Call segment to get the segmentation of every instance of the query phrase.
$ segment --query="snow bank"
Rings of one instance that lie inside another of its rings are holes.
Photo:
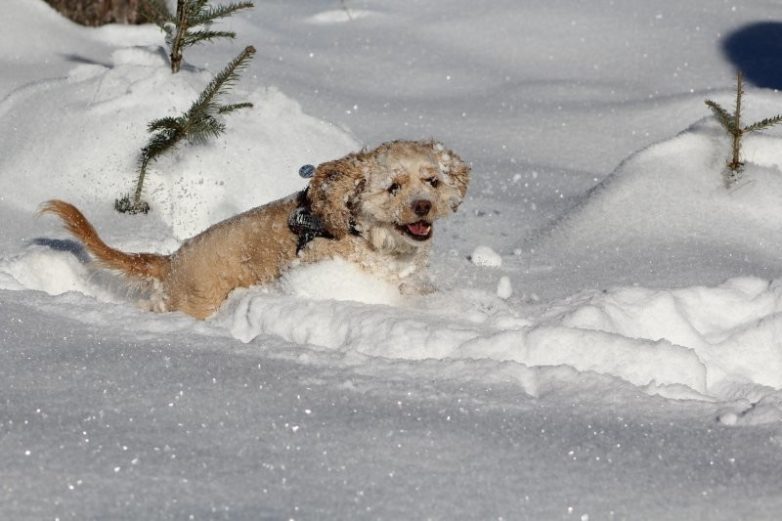
[[[112,53],[110,63],[83,63],[75,65],[65,78],[29,84],[4,105],[1,138],[6,152],[0,156],[0,190],[5,204],[30,213],[45,199],[60,198],[74,202],[89,212],[92,206],[103,206],[133,189],[139,152],[149,137],[145,127],[150,120],[185,112],[211,78],[211,74],[200,71],[184,71],[172,76],[162,49],[156,46],[120,48]],[[235,98],[252,102],[256,106],[227,116],[227,132],[223,137],[201,146],[186,144],[151,165],[145,185],[145,197],[153,207],[153,214],[168,226],[180,241],[233,214],[300,190],[304,183],[296,173],[302,163],[319,163],[358,148],[358,143],[342,130],[304,114],[298,104],[273,87],[244,91],[240,83],[235,89]],[[30,146],[30,136],[37,136],[43,128],[57,128],[47,134],[46,155],[36,146]],[[46,179],[47,183],[30,183],[29,179]]]
[[[776,388],[782,387],[782,341],[777,339],[782,301],[782,292],[779,281],[770,282],[753,278],[731,279],[717,288],[693,287],[674,290],[654,290],[642,288],[619,288],[594,295],[586,301],[557,314],[554,320],[568,327],[603,331],[631,338],[654,340],[662,339],[692,349],[707,367],[707,390],[716,395],[725,394],[725,382],[748,382]]]
[[[683,385],[699,393],[706,393],[706,366],[693,350],[664,340],[635,338],[607,332],[556,324],[548,320],[529,321],[519,318],[519,313],[487,294],[475,302],[463,295],[445,295],[400,307],[369,307],[351,302],[321,302],[266,295],[251,291],[236,297],[222,314],[232,334],[246,343],[259,336],[274,335],[290,341],[328,349],[378,356],[417,360],[430,359],[485,359],[516,362],[531,366],[567,365],[580,371],[592,371],[621,378],[636,385]],[[447,307],[446,301],[462,300],[461,306],[471,308],[466,313]],[[484,309],[489,302],[494,308]]]
[[[665,247],[697,249],[698,244],[724,248],[738,254],[768,252],[771,246],[782,243],[782,215],[777,209],[782,196],[782,157],[779,153],[780,139],[771,136],[751,134],[744,138],[744,157],[747,162],[743,178],[729,189],[724,186],[723,173],[730,151],[730,144],[725,133],[713,118],[706,118],[674,138],[651,146],[630,157],[592,191],[578,207],[566,214],[549,232],[537,247],[550,251],[567,251],[582,255],[613,251],[620,255],[636,251],[648,252],[649,244]],[[751,96],[758,118],[776,112],[780,99],[778,94],[753,92]]]
[[[86,266],[70,251],[58,251],[48,246],[32,246],[21,253],[0,260],[0,289],[32,289],[45,292],[52,295],[56,295],[71,291],[75,291],[90,295],[95,294],[88,283],[89,275]]]
[[[696,287],[668,290],[627,287],[580,295],[549,304],[543,311],[508,304],[486,292],[459,292],[403,301],[396,306],[369,306],[355,302],[321,301],[251,290],[235,295],[216,320],[243,342],[270,335],[321,349],[414,360],[441,359],[511,361],[531,367],[568,366],[579,372],[594,372],[619,378],[653,393],[662,393],[670,397],[733,400],[770,388],[782,388],[782,283],[740,277],[717,287]],[[317,288],[338,272],[332,269],[309,268],[306,275],[290,275],[300,283]]]

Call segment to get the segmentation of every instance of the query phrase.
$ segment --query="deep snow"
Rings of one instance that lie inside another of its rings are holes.
[[[769,71],[752,63],[731,64],[721,44],[763,46],[770,30],[752,32],[752,24],[779,16],[778,3],[674,2],[499,1],[480,7],[468,2],[363,2],[269,1],[229,21],[240,41],[190,50],[185,71],[173,77],[167,70],[156,27],[78,28],[38,1],[10,0],[0,42],[0,401],[0,518],[23,519],[776,519],[782,503],[778,473],[782,459],[782,289],[776,244],[782,239],[782,132],[773,130],[746,139],[747,170],[741,182],[726,190],[721,177],[729,145],[702,102],[708,96],[730,107],[733,65]],[[123,281],[89,267],[85,252],[49,218],[33,218],[38,203],[55,196],[79,204],[109,243],[128,250],[169,251],[208,224],[302,188],[298,169],[386,139],[432,137],[441,139],[473,163],[473,182],[463,208],[437,228],[432,269],[438,293],[409,298],[339,259],[290,271],[275,285],[236,291],[218,314],[203,323],[179,314],[156,315],[137,310]],[[254,43],[260,52],[233,93],[256,108],[229,116],[227,136],[207,145],[184,148],[154,164],[147,186],[153,212],[145,217],[120,216],[111,209],[113,200],[129,190],[148,120],[186,110],[205,82],[246,43]],[[746,101],[749,120],[780,112],[782,97],[775,91],[749,88]]]

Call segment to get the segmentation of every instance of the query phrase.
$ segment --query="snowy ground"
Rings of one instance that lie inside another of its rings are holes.
[[[777,247],[782,241],[782,131],[772,130],[746,139],[747,169],[741,181],[727,190],[721,180],[729,144],[703,103],[707,97],[732,107],[733,68],[744,68],[751,83],[746,96],[747,121],[781,113],[779,2],[502,0],[489,3],[355,0],[341,1],[266,1],[229,22],[239,41],[190,50],[183,73],[169,74],[157,27],[80,28],[62,19],[40,0],[7,0],[0,45],[0,519],[704,519],[777,519],[782,505],[782,266]],[[50,218],[34,218],[38,203],[55,196],[80,205],[109,243],[128,250],[167,251],[212,222],[302,188],[296,170],[387,139],[437,137],[473,163],[473,181],[464,207],[437,230],[432,270],[440,292],[424,297],[406,297],[338,260],[289,272],[277,285],[237,291],[217,315],[202,323],[178,314],[157,315],[136,310],[120,280],[89,268],[84,251]],[[186,110],[208,79],[247,43],[259,51],[234,94],[255,103],[255,109],[231,115],[224,139],[164,158],[152,170],[146,194],[154,210],[146,217],[120,216],[112,210],[113,199],[128,191],[148,120]]]

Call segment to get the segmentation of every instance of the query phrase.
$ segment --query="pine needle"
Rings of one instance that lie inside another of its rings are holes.
[[[236,110],[246,108],[252,108],[253,104],[249,102],[244,102],[242,103],[232,104],[221,106],[218,110],[218,114],[227,114]]]
[[[245,1],[229,4],[213,6],[208,5],[209,0],[177,0],[177,10],[175,15],[171,13],[163,0],[141,0],[142,4],[156,24],[166,32],[166,42],[169,48],[172,73],[179,72],[183,59],[182,49],[204,42],[209,42],[223,38],[233,39],[237,36],[234,31],[220,30],[211,30],[210,25],[217,20],[229,16],[237,11],[254,7],[253,2]]]
[[[242,2],[238,3],[204,8],[191,19],[191,24],[194,26],[212,23],[217,19],[229,16],[237,11],[244,9],[254,8],[254,4],[251,2]]]
[[[148,132],[153,132],[161,130],[175,130],[181,127],[181,118],[170,117],[166,117],[160,119],[154,120],[148,124],[147,128]]]
[[[782,122],[782,114],[773,117],[764,119],[748,126],[743,129],[746,132],[750,132],[759,130],[763,130],[771,127]]]
[[[182,47],[188,47],[199,43],[210,42],[219,38],[225,38],[232,39],[236,38],[236,33],[231,31],[197,30],[199,31],[190,31],[185,34],[182,41]]]
[[[214,77],[191,107],[186,116],[190,117],[201,112],[212,112],[220,109],[216,104],[216,99],[223,94],[235,84],[239,78],[239,74],[245,67],[257,50],[252,46],[248,46],[218,74]]]
[[[717,103],[711,100],[706,100],[705,103],[712,111],[720,124],[729,132],[732,133],[735,129],[735,125],[733,116],[727,112],[724,108]]]

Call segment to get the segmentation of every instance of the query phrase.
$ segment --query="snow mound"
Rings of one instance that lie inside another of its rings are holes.
[[[706,368],[693,351],[666,341],[649,341],[593,330],[553,325],[541,322],[529,325],[494,297],[484,295],[467,314],[444,312],[439,306],[460,298],[460,295],[444,295],[421,303],[422,307],[373,308],[349,302],[332,302],[326,307],[320,302],[265,295],[250,292],[239,297],[225,310],[232,335],[246,343],[261,335],[274,335],[289,341],[345,352],[413,360],[446,359],[510,361],[532,366],[567,365],[581,372],[591,371],[617,377],[639,386],[679,384],[700,393],[706,392]],[[475,313],[486,315],[476,320]],[[513,319],[520,328],[511,327]]]
[[[559,221],[542,241],[539,247],[580,253],[645,251],[656,244],[672,247],[691,247],[696,244],[724,247],[728,251],[763,253],[782,241],[782,214],[777,210],[782,196],[782,158],[780,137],[751,134],[744,139],[744,156],[747,161],[744,177],[729,189],[724,186],[723,175],[730,147],[726,134],[712,118],[707,118],[672,139],[651,146],[625,160],[617,170],[591,191],[584,201]],[[779,102],[778,95],[753,93],[753,105],[763,113],[775,112]]]
[[[31,290],[44,292],[50,295],[59,295],[70,292],[74,292],[89,296],[103,302],[128,302],[141,295],[124,280],[105,270],[95,270],[89,265],[87,255],[79,244],[72,241],[57,241],[41,240],[26,247],[22,252],[0,259],[0,289],[15,290]]]
[[[212,76],[203,71],[186,71],[171,75],[162,49],[156,46],[119,48],[111,54],[111,64],[81,63],[73,67],[65,78],[30,84],[18,90],[2,107],[4,124],[0,132],[5,151],[0,158],[0,191],[6,204],[30,213],[44,200],[55,198],[69,200],[89,211],[91,206],[102,205],[132,190],[139,152],[149,137],[145,127],[151,120],[185,112]],[[205,145],[186,144],[154,163],[148,172],[144,193],[155,214],[169,226],[180,241],[227,217],[301,189],[304,183],[296,173],[301,163],[319,163],[360,147],[346,132],[303,113],[299,105],[274,87],[243,92],[239,83],[234,98],[253,102],[254,108],[227,115],[227,134]],[[47,154],[41,154],[39,147],[29,145],[29,136],[37,135],[41,128],[57,128],[57,132],[47,133]],[[47,183],[29,183],[28,179],[47,179]]]
[[[87,281],[89,277],[88,271],[84,264],[74,255],[68,251],[58,251],[47,246],[37,245],[28,248],[22,253],[0,260],[0,289],[31,289],[45,292],[52,295],[57,295],[71,291],[75,291],[90,295],[95,294]]]
[[[556,312],[553,318],[557,323],[570,328],[601,331],[626,337],[653,341],[664,340],[692,350],[707,367],[707,391],[717,397],[726,397],[726,384],[750,382],[759,385],[782,389],[782,341],[778,334],[782,321],[782,286],[779,281],[770,282],[755,278],[731,279],[719,287],[694,287],[671,290],[657,290],[642,288],[619,288],[595,294],[585,301]]]
[[[247,343],[259,336],[271,335],[325,349],[404,359],[488,359],[502,362],[511,361],[530,366],[568,366],[580,372],[595,372],[619,378],[652,392],[683,398],[734,400],[765,390],[782,388],[782,283],[752,278],[737,278],[717,287],[694,287],[671,290],[626,287],[572,297],[549,305],[544,312],[512,307],[489,294],[450,293],[406,302],[397,307],[372,307],[352,302],[322,302],[249,291],[235,297],[221,314],[233,336]]]

